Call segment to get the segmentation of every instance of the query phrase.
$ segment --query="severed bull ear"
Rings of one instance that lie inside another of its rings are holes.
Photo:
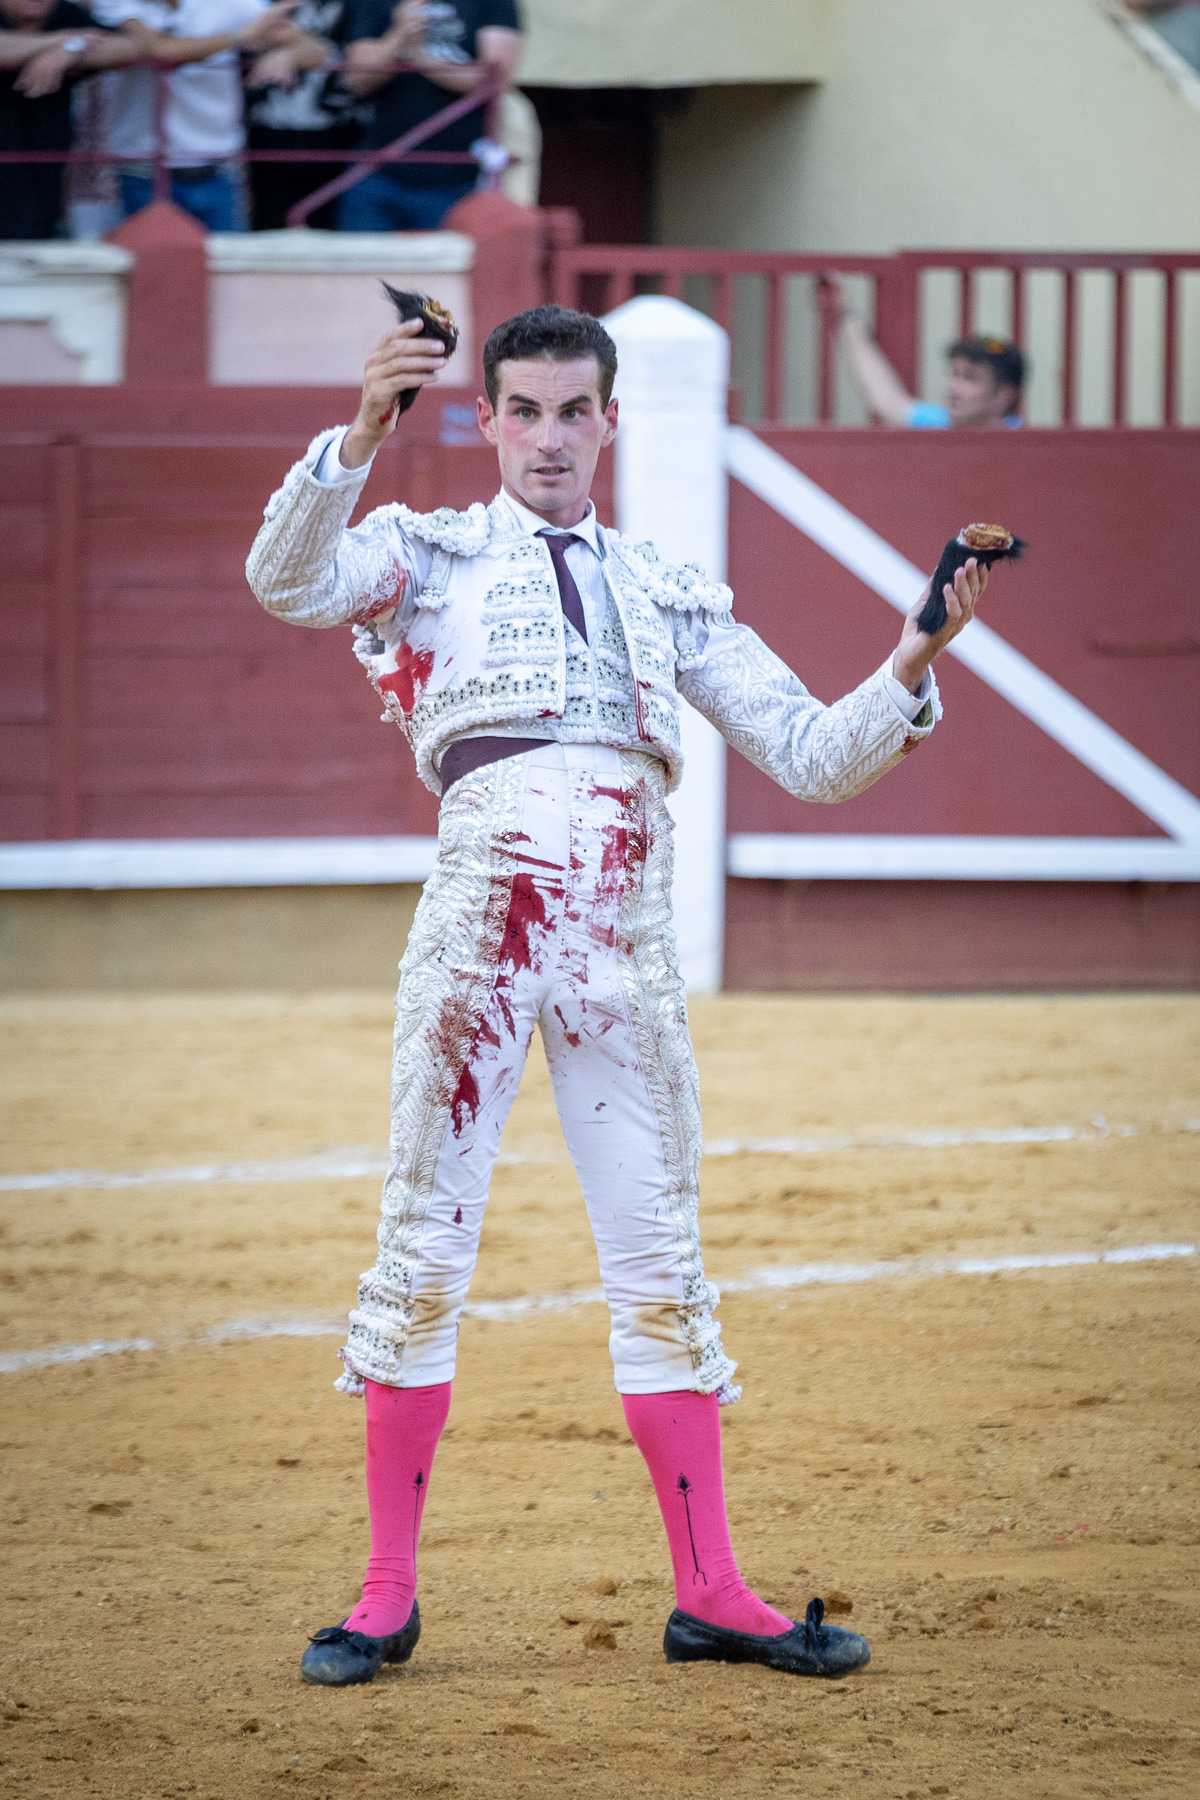
[[[930,594],[918,618],[918,630],[933,636],[943,628],[947,615],[943,588],[948,583],[952,584],[957,570],[973,557],[980,566],[989,568],[999,560],[1017,561],[1028,545],[1001,526],[978,523],[966,527],[946,545],[932,580]]]
[[[449,361],[457,346],[459,333],[452,314],[436,300],[417,293],[398,290],[385,282],[381,286],[395,307],[401,324],[417,318],[423,319],[424,328],[417,336],[439,340],[445,347],[445,361]],[[412,388],[399,391],[397,399],[399,413],[403,414],[413,405],[420,388]]]

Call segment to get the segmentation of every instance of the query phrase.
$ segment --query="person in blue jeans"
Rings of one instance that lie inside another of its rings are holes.
[[[241,184],[235,173],[221,165],[210,165],[199,169],[172,169],[171,174],[171,199],[210,231],[239,232],[247,228]],[[147,206],[153,200],[153,178],[121,170],[119,177],[122,212],[127,217]]]
[[[439,229],[448,211],[474,189],[477,180],[473,173],[467,182],[443,183],[428,187],[409,187],[389,171],[381,169],[373,172],[341,197],[337,210],[337,228],[342,231],[373,232],[408,231],[431,231]]]
[[[1022,427],[1022,393],[1027,374],[1027,360],[1020,349],[1008,340],[988,335],[969,335],[952,344],[947,351],[948,368],[944,405],[920,400],[912,395],[861,319],[846,305],[840,282],[832,276],[822,278],[821,302],[832,310],[855,384],[872,413],[889,425],[914,429],[990,428],[1013,429]]]
[[[297,0],[187,0],[89,0],[96,23],[142,40],[144,56],[175,65],[168,77],[161,128],[173,202],[210,230],[241,231],[246,228],[242,186],[235,159],[245,143],[240,51],[259,53],[304,37],[290,22]],[[103,148],[119,157],[119,191],[125,217],[140,210],[152,201],[155,145],[155,73],[146,69],[125,69],[105,77]]]
[[[380,150],[479,86],[480,77],[470,65],[480,61],[499,65],[507,83],[514,75],[523,44],[515,0],[354,0],[348,0],[344,84],[355,95],[373,98],[372,117],[364,129],[360,147]],[[344,193],[338,205],[337,228],[346,231],[409,231],[438,229],[450,208],[475,188],[477,173],[470,163],[414,163],[379,167]],[[485,132],[485,118],[481,109],[466,114],[420,146],[420,150],[466,152]],[[415,63],[416,69],[394,74],[386,66],[401,61]]]

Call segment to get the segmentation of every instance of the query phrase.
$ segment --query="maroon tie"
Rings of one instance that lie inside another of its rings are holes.
[[[537,533],[547,543],[555,569],[563,615],[574,627],[584,642],[588,642],[587,626],[581,597],[566,560],[566,549],[574,540],[574,533],[555,534],[548,530]]]

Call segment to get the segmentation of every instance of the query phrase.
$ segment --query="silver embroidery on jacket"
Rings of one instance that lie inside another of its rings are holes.
[[[664,775],[642,755],[622,753],[624,784],[630,794],[629,829],[631,842],[640,834],[644,862],[641,882],[630,882],[623,895],[619,927],[620,969],[641,1063],[657,1115],[667,1182],[666,1200],[675,1232],[683,1290],[680,1318],[698,1392],[716,1393],[723,1404],[737,1401],[742,1389],[731,1382],[736,1366],[723,1350],[720,1327],[712,1315],[720,1294],[705,1278],[699,1236],[699,1174],[701,1151],[701,1116],[698,1075],[689,1032],[684,985],[678,962],[672,914],[673,826],[664,798]]]
[[[792,795],[811,802],[835,803],[860,793],[917,746],[930,727],[907,723],[887,693],[882,672],[876,672],[849,694],[828,707],[813,697],[787,666],[749,629],[738,625],[728,636],[720,649],[708,652],[700,664],[680,673],[679,693],[720,729],[727,742]],[[935,686],[929,704],[933,717],[941,715]]]
[[[392,1070],[390,1164],[383,1190],[376,1262],[361,1278],[347,1344],[341,1355],[347,1371],[336,1384],[343,1392],[362,1393],[364,1378],[396,1386],[414,1309],[413,1279],[452,1102],[491,994],[503,940],[516,864],[505,840],[519,814],[525,771],[523,758],[499,762],[489,785],[463,783],[453,805],[444,806],[439,824],[440,858],[422,893],[400,970]]]

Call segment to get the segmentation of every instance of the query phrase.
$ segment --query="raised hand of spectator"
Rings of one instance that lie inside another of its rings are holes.
[[[427,0],[398,0],[392,12],[391,30],[388,34],[395,52],[395,60],[407,60],[423,47],[429,11]]]
[[[250,51],[260,52],[279,47],[295,40],[299,34],[298,28],[292,23],[291,17],[301,0],[276,0],[278,1],[237,33],[236,40],[240,47]]]
[[[329,43],[308,33],[300,33],[294,42],[264,52],[258,56],[246,75],[245,86],[249,89],[280,87],[290,91],[296,84],[302,71],[321,68],[324,64],[337,58],[337,48]]]
[[[266,87],[280,87],[290,91],[297,83],[299,72],[291,48],[287,46],[281,46],[263,52],[258,56],[245,75],[244,84],[250,90]]]
[[[66,73],[84,59],[85,51],[79,48],[67,49],[65,41],[60,41],[41,51],[24,64],[14,82],[15,88],[29,99],[41,98],[58,90]],[[97,31],[85,31],[77,34],[62,34],[64,40],[69,36],[76,47],[82,39],[88,49],[104,35]]]

